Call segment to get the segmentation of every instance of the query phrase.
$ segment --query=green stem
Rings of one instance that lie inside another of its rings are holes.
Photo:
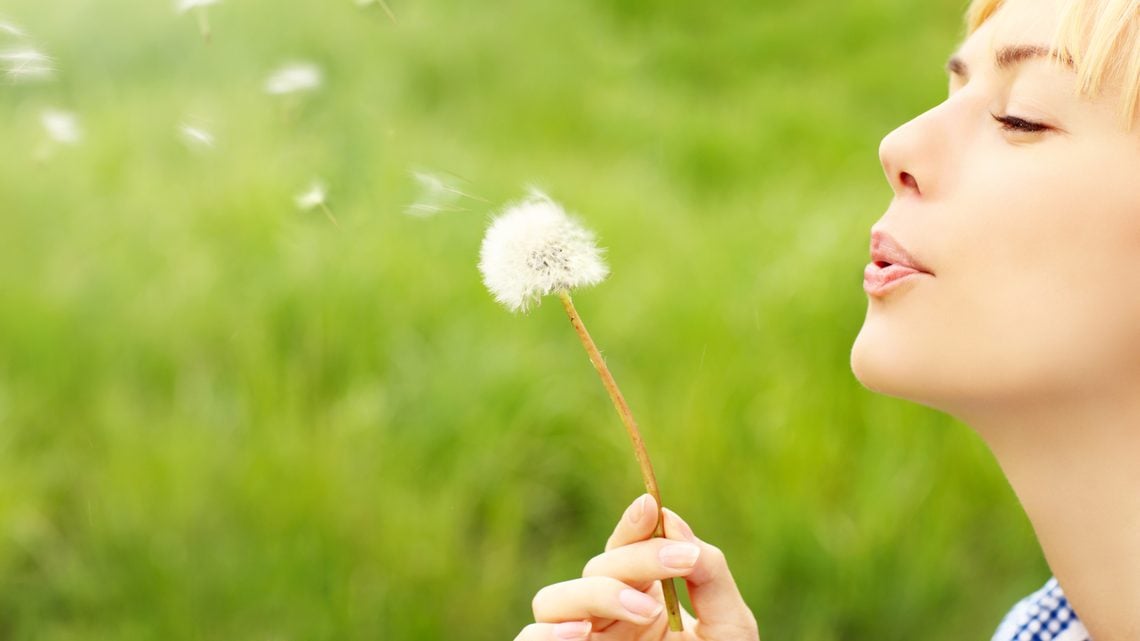
[[[211,39],[211,32],[206,7],[202,6],[196,8],[197,18],[201,36],[205,42],[209,43]]]
[[[395,25],[399,23],[395,15],[387,3],[383,0],[378,0],[378,3],[382,8]]]
[[[337,220],[334,216],[330,208],[323,202],[318,205],[326,215],[331,222],[339,229],[339,224]]]
[[[658,486],[648,454],[634,418],[609,369],[576,310],[568,291],[562,290],[559,295],[567,314],[616,409],[626,429],[633,446],[647,492],[657,501],[659,515],[654,533],[655,537],[664,537],[664,515]],[[674,580],[670,578],[661,581],[670,629],[674,631],[684,630]]]

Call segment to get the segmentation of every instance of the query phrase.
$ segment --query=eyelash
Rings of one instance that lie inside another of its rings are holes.
[[[1002,129],[1006,131],[1011,131],[1025,133],[1039,133],[1051,128],[1047,126],[1039,123],[1029,121],[1012,116],[999,116],[995,114],[991,114],[994,119],[1002,124]]]

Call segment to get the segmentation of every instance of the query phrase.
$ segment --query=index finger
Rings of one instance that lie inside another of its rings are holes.
[[[657,524],[659,513],[657,503],[651,495],[643,494],[628,507],[606,543],[605,550],[609,551],[615,548],[651,538]]]

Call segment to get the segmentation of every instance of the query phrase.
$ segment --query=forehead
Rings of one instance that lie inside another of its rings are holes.
[[[1062,9],[1062,0],[1006,0],[994,14],[963,42],[959,49],[960,55],[971,57],[977,56],[988,57],[989,53],[1003,46],[1016,45],[1048,45],[1053,41],[1057,30]]]

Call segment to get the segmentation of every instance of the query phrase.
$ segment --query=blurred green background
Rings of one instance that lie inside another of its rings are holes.
[[[870,227],[891,200],[876,157],[881,136],[945,96],[944,62],[961,36],[963,1],[512,0],[490,3],[390,0],[396,23],[379,8],[338,1],[229,0],[208,10],[214,39],[205,45],[192,15],[178,15],[169,3],[137,0],[6,0],[2,15],[28,32],[26,40],[0,34],[5,50],[30,43],[54,58],[53,80],[0,84],[0,639],[506,640],[530,620],[530,598],[542,585],[575,577],[642,486],[626,436],[560,307],[551,301],[524,317],[494,305],[475,268],[487,217],[537,184],[597,231],[613,271],[609,281],[575,298],[643,427],[666,500],[705,538],[724,549],[767,640],[988,639],[1004,611],[1048,576],[1030,527],[985,446],[967,427],[928,409],[868,392],[851,376],[847,357],[867,305],[860,285]],[[262,91],[267,74],[292,59],[313,60],[326,74],[320,90],[285,101]],[[411,216],[407,208],[427,198],[411,171],[431,172],[459,189],[436,216]],[[39,119],[48,107],[74,111],[84,132],[78,144],[52,146]],[[325,179],[339,228],[319,211],[299,211],[292,200],[313,178]],[[213,147],[186,144],[177,127],[197,122],[217,136]]]

